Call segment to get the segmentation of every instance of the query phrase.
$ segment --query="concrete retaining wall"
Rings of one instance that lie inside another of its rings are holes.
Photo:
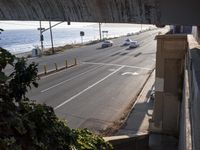
[[[181,104],[180,122],[180,128],[179,145],[179,150],[192,150],[192,146],[191,129],[191,125],[190,108],[190,91],[189,86],[188,69],[188,59],[186,59],[185,68],[184,78],[183,93],[183,98]],[[186,57],[187,58],[188,54]]]
[[[106,137],[104,138],[105,140],[110,142],[113,145],[114,149],[115,150],[148,150],[149,148],[149,134],[147,133],[143,133],[139,134],[127,135],[118,136]]]
[[[182,111],[180,129],[180,136],[179,149],[184,150],[200,150],[200,98],[200,66],[199,68],[200,62],[200,46],[192,35],[191,35],[189,36],[188,37],[189,47],[187,63],[188,75],[188,79],[186,77],[185,82],[185,87],[183,96],[182,107]],[[187,76],[187,69],[185,75]],[[187,85],[187,79],[189,82]]]
[[[192,129],[192,137],[193,149],[195,150],[199,150],[200,148],[200,110],[200,66],[199,68],[200,62],[200,46],[196,43],[193,41],[191,41],[189,53],[190,63],[189,73],[191,90],[191,97],[190,95],[191,101],[191,111]]]

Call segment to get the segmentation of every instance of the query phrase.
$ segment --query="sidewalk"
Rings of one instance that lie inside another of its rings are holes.
[[[117,135],[129,134],[144,133],[148,132],[149,126],[149,120],[152,116],[153,110],[153,100],[150,99],[150,97],[152,90],[154,86],[155,78],[155,70],[151,75],[149,79],[137,99],[134,107],[132,111],[131,111],[127,120],[123,127],[118,131]]]
[[[148,133],[149,131],[149,119],[151,119],[153,112],[153,106],[154,100],[149,98],[151,97],[150,96],[154,87],[155,79],[155,70],[151,75],[149,79],[137,99],[134,107],[130,113],[129,116],[124,125],[118,132],[116,135],[128,135],[135,134]],[[149,136],[149,149],[152,150],[177,150],[178,148],[178,139],[172,136],[170,136],[159,134],[150,133]]]

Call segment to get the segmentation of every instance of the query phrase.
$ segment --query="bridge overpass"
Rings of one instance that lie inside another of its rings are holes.
[[[0,0],[0,20],[19,20],[23,21],[27,20],[38,21],[57,21],[80,22],[91,22],[114,23],[133,23],[154,24],[158,26],[169,25],[193,25],[197,26],[200,24],[200,1],[196,0],[114,0]],[[158,45],[156,75],[157,84],[156,85],[156,96],[154,110],[154,115],[152,121],[152,128],[157,132],[175,135],[180,135],[180,148],[185,150],[200,149],[200,132],[198,128],[200,124],[199,113],[199,109],[200,105],[199,100],[200,90],[199,88],[200,82],[196,80],[200,77],[195,75],[199,72],[197,61],[193,63],[194,60],[199,60],[199,47],[198,43],[192,53],[190,58],[188,54],[188,41],[186,36],[174,35],[167,35],[165,36],[158,36]],[[186,82],[188,86],[180,94],[180,89],[182,89],[184,75],[188,74],[189,76]],[[196,27],[194,34],[197,40],[200,38],[200,28]],[[173,66],[172,72],[168,70]],[[190,84],[193,88],[187,88]],[[192,56],[196,59],[191,58]]]
[[[114,23],[139,23],[148,24],[167,25],[171,24],[184,25],[199,25],[200,21],[199,5],[200,3],[198,0],[159,0],[0,0],[0,20],[21,20],[60,21],[83,22],[91,22]]]

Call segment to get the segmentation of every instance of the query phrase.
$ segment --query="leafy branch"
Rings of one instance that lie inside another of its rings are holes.
[[[66,122],[60,120],[55,114],[53,108],[44,104],[38,104],[30,100],[26,96],[26,94],[31,87],[38,87],[37,64],[33,63],[28,65],[24,58],[17,58],[4,49],[0,48],[0,150],[6,150],[10,149],[15,150],[107,150],[112,149],[111,145],[103,140],[103,138],[92,133],[86,129],[71,129],[67,126]],[[8,74],[6,71],[7,68],[11,68],[12,73]]]

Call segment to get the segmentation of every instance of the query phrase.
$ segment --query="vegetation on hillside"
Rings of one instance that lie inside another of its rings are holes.
[[[44,104],[38,104],[33,101],[29,100],[26,96],[26,94],[31,87],[38,87],[37,79],[38,81],[37,72],[38,74],[37,65],[38,64],[32,63],[28,66],[24,58],[17,58],[4,49],[0,48],[0,149],[3,150],[87,150],[103,150],[112,149],[111,145],[103,140],[103,138],[92,133],[86,129],[70,129],[65,122],[58,119],[54,112],[53,108],[48,106]],[[11,66],[13,68],[13,72],[10,74],[6,74],[5,69],[7,66]]]

